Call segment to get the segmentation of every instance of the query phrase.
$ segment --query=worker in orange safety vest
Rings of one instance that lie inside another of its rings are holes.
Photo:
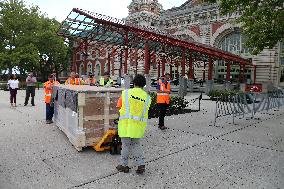
[[[80,85],[84,84],[84,83],[80,77],[79,79],[79,74],[74,73],[76,72],[72,72],[71,71],[70,76],[65,82],[65,85]]]
[[[52,100],[53,86],[60,83],[54,80],[54,76],[52,74],[48,77],[48,81],[44,83],[45,100],[46,106],[46,124],[50,124],[54,122],[52,120],[54,112],[54,107],[52,103]]]
[[[158,81],[157,86],[157,102],[159,109],[159,121],[158,128],[162,130],[167,129],[167,128],[164,124],[164,119],[168,108],[170,103],[170,93],[171,89],[170,82],[170,74],[166,73],[165,76],[161,77]]]
[[[85,84],[92,86],[95,86],[96,84],[96,79],[94,77],[93,73],[89,73],[89,77],[85,80]]]

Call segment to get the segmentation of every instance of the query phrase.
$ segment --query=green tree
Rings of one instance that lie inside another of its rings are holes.
[[[251,48],[253,54],[257,54],[265,48],[272,48],[276,45],[278,41],[283,41],[284,35],[284,4],[283,0],[204,0],[211,3],[218,3],[222,14],[234,13],[238,12],[241,15],[237,22],[242,24],[242,33],[247,37],[246,46]]]
[[[0,48],[1,50],[0,55],[0,59],[1,65],[9,70],[9,74],[13,73],[12,72],[12,68],[18,66],[22,56],[28,59],[27,61],[34,63],[39,60],[33,58],[34,52],[33,53],[34,48],[28,48],[32,45],[29,42],[23,43],[27,35],[32,36],[32,34],[35,30],[32,18],[37,10],[36,6],[29,9],[24,6],[23,2],[13,2],[11,3],[4,1],[0,3]],[[33,57],[31,60],[30,57]]]
[[[38,69],[44,79],[47,79],[48,74],[49,74],[54,70],[58,73],[59,73],[67,69],[69,65],[68,57],[70,56],[69,51],[69,43],[65,42],[63,38],[58,36],[57,33],[59,26],[60,28],[60,23],[55,20],[56,19],[51,19],[42,17],[40,25],[41,25],[41,29],[40,29],[38,34],[37,35],[37,40],[36,44],[41,58],[40,63]]]
[[[69,48],[68,43],[65,43],[64,39],[60,37],[56,34],[60,23],[54,19],[50,19],[41,14],[37,6],[28,7],[21,1],[9,2],[11,1],[4,1],[0,3],[0,68],[8,68],[10,75],[14,67],[18,68],[21,74],[25,74],[28,71],[34,71],[45,80],[50,73],[55,69],[58,73],[64,70],[68,67],[68,56]]]

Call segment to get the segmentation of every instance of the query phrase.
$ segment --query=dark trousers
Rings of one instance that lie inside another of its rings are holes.
[[[25,104],[28,104],[29,98],[31,95],[31,104],[34,105],[34,101],[35,91],[35,86],[27,86],[26,91]]]
[[[10,103],[13,104],[11,103],[16,103],[16,101],[17,89],[14,89],[10,88]]]
[[[52,120],[54,112],[54,108],[52,105],[51,107],[49,103],[46,103],[46,120]]]
[[[158,103],[159,111],[159,124],[157,125],[162,126],[164,126],[164,119],[166,115],[166,112],[169,106],[168,104],[164,103]]]

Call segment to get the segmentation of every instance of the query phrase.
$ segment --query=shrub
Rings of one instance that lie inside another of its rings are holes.
[[[210,98],[219,97],[226,97],[242,93],[241,91],[235,90],[213,90],[209,92],[208,95]]]
[[[173,115],[175,114],[184,113],[184,109],[186,108],[189,103],[189,102],[184,99],[183,97],[175,96],[171,96],[170,104],[167,112],[167,116]],[[159,110],[157,102],[157,97],[156,93],[150,93],[151,99],[151,103],[149,111],[149,118],[159,117]]]
[[[7,84],[7,82],[1,82],[0,85],[0,90],[3,90],[8,91],[9,90]]]
[[[209,92],[208,95],[212,101],[213,99],[214,101],[218,99],[220,101],[232,101],[232,98],[231,97],[237,94],[243,94],[243,92],[238,90],[213,90]]]

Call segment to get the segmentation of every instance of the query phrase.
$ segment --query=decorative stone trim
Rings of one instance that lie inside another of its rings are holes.
[[[201,40],[199,36],[196,36],[198,35],[194,32],[190,30],[183,29],[182,31],[181,29],[177,31],[172,35],[180,36],[178,35],[184,35],[184,34],[190,37],[196,42],[200,42]]]
[[[214,34],[213,34],[211,38],[210,43],[211,46],[215,46],[216,48],[218,41],[219,43],[220,39],[226,35],[235,31],[235,28],[240,29],[242,25],[238,24],[225,23],[225,24],[218,28]]]

